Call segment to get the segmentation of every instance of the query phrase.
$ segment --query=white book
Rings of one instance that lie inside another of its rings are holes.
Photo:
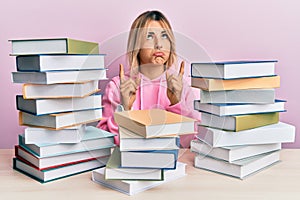
[[[239,103],[233,104],[217,104],[203,103],[199,100],[195,100],[194,103],[194,109],[203,112],[211,113],[220,116],[227,116],[234,115],[249,114],[260,113],[277,112],[281,112],[285,111],[284,105],[285,106],[286,101],[282,100],[275,100],[275,103],[267,104],[243,104]]]
[[[101,69],[99,70],[84,70],[78,71],[80,70],[74,71],[58,71],[36,72],[12,72],[12,79],[13,83],[24,83],[43,84],[47,84],[68,83],[72,83],[88,81],[95,80],[106,80],[106,69]]]
[[[67,128],[73,126],[77,125],[84,124],[101,120],[102,116],[102,109],[97,109],[93,110],[87,110],[70,112],[54,114],[44,115],[38,116],[23,112],[19,112],[19,121],[20,125],[30,126],[33,127],[48,128],[54,130],[58,130]]]
[[[98,84],[98,80],[94,81],[90,81],[78,83],[69,83],[53,84],[49,85],[45,84],[23,84],[22,86],[22,90],[23,98],[26,99],[50,98],[76,98],[85,97],[95,93],[99,91]]]
[[[180,144],[178,143],[180,142],[179,138],[180,137],[175,135],[171,137],[150,138],[145,138],[127,129],[120,126],[119,127],[120,148],[121,151],[133,151],[154,150],[166,150],[179,149]]]
[[[75,54],[69,55],[60,55],[25,55],[17,56],[16,61],[17,67],[17,71],[40,71],[67,70],[84,70],[101,69],[105,69],[104,60],[105,54],[87,54],[73,55]]]
[[[286,143],[295,141],[295,126],[291,125],[281,122],[278,123],[253,129],[236,132],[226,131],[218,129],[211,128],[200,126],[198,126],[198,133],[196,137],[214,147],[219,147],[241,145],[266,144],[277,143]]]
[[[23,112],[26,112],[35,115],[41,115],[58,113],[85,110],[98,109],[102,107],[102,95],[98,94],[97,95],[93,95],[81,98],[69,98],[47,99],[24,99],[21,95],[17,95],[16,97],[17,109]]]
[[[203,156],[208,156],[219,159],[227,161],[230,163],[234,161],[261,154],[273,151],[280,150],[281,148],[281,143],[266,144],[252,145],[229,146],[225,147],[213,147],[210,145],[200,140],[192,140],[191,143],[191,148],[190,148],[192,152],[199,154]]]
[[[199,63],[191,63],[191,76],[194,77],[212,78],[221,79],[228,79],[245,78],[254,77],[271,76],[275,75],[275,63],[278,61],[272,60],[268,61],[235,61],[221,62]]]
[[[106,180],[105,177],[105,168],[98,169],[93,171],[92,174],[92,180],[97,183],[104,186],[118,191],[124,193],[128,195],[133,195],[144,191],[158,186],[165,183],[172,181],[174,181],[186,175],[185,168],[186,168],[186,164],[178,162],[177,164],[177,168],[174,170],[166,170],[164,173],[164,180],[162,181],[135,181],[113,180]]]
[[[276,151],[274,152],[268,153],[255,156],[236,161],[235,161],[231,163],[221,160],[212,158],[208,156],[204,157],[201,155],[197,155],[196,154],[194,163],[195,167],[227,175],[243,179],[254,173],[258,172],[263,169],[274,164],[279,161],[280,161],[280,151]]]
[[[27,127],[24,131],[25,140],[25,144],[36,144],[47,143],[51,144],[64,143],[79,143],[82,139],[84,135],[85,131],[85,125],[77,125],[79,126],[70,127],[65,129],[57,130],[52,130],[41,128]]]
[[[200,90],[200,98],[202,103],[244,103],[265,104],[270,104],[275,102],[275,89],[249,89],[245,90],[237,90],[215,91],[210,91]]]

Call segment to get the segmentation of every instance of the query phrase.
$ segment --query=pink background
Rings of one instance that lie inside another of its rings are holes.
[[[1,115],[0,148],[12,148],[17,142],[17,136],[25,128],[18,125],[18,116],[15,104],[15,94],[21,94],[21,84],[12,84],[10,72],[15,71],[15,57],[9,57],[11,47],[7,39],[30,38],[65,37],[100,42],[100,52],[108,54],[106,62],[109,66],[109,76],[116,74],[120,60],[118,58],[125,48],[126,44],[126,33],[129,29],[132,22],[142,11],[157,9],[161,11],[169,18],[175,32],[179,33],[182,43],[179,47],[184,46],[185,39],[192,43],[185,49],[178,49],[180,55],[188,60],[196,60],[200,61],[205,60],[199,49],[199,58],[197,58],[197,48],[201,47],[212,60],[270,59],[279,60],[275,70],[281,77],[281,88],[276,90],[277,98],[287,100],[286,108],[289,112],[281,114],[281,121],[289,123],[299,127],[300,123],[299,114],[299,86],[297,82],[299,75],[300,26],[299,1],[269,0],[254,0],[250,1],[230,0],[225,1],[219,0],[188,0],[176,2],[171,0],[163,1],[138,1],[134,0],[118,1],[110,1],[88,0],[83,1],[65,0],[42,1],[34,0],[21,1],[11,0],[0,2],[0,11],[1,15],[0,22],[0,54],[1,70],[0,75],[1,85],[0,89],[1,99]],[[295,148],[300,148],[299,130],[297,130],[296,142],[292,144],[285,144],[284,147]]]

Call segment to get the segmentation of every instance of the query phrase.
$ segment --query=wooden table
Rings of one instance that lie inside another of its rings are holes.
[[[119,192],[106,188],[91,181],[91,172],[86,173],[62,179],[44,184],[42,184],[12,169],[12,164],[13,150],[0,150],[0,200],[10,200],[39,199],[44,200],[48,199],[81,200],[103,200],[126,199],[158,200],[162,199],[171,200],[180,199],[184,200],[193,199],[201,200],[220,199],[249,199],[253,200],[260,199],[300,199],[300,149],[285,149],[281,151],[281,162],[244,180],[241,180],[207,171],[199,169],[193,167],[193,161],[194,155],[189,150],[181,149],[179,161],[187,163],[187,176],[140,193],[133,196],[128,196]]]

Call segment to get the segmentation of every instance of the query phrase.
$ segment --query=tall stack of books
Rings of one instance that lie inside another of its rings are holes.
[[[98,43],[77,40],[66,38],[54,38],[50,39],[37,39],[11,40],[12,44],[12,55],[16,56],[17,72],[12,73],[13,83],[23,83],[22,95],[17,95],[16,98],[17,109],[19,110],[19,119],[20,125],[29,126],[25,129],[25,133],[19,135],[18,145],[15,146],[15,157],[13,160],[13,168],[41,182],[45,182],[91,170],[105,166],[108,159],[111,154],[111,149],[114,145],[114,134],[99,129],[91,126],[86,126],[88,123],[100,120],[102,117],[101,94],[98,94],[98,81],[106,78],[106,71],[104,63],[104,55],[99,54],[99,48]]]
[[[129,195],[132,195],[151,188],[169,181],[174,180],[185,175],[185,164],[177,162],[179,150],[179,134],[189,133],[194,132],[194,120],[186,117],[163,110],[157,109],[149,110],[134,110],[114,113],[115,122],[119,125],[120,148],[115,148],[105,168],[93,171],[93,181],[105,186],[119,191]]]
[[[279,121],[279,112],[285,111],[284,107],[285,101],[275,99],[275,88],[280,87],[280,80],[279,76],[275,75],[275,63],[278,61],[237,61],[233,62],[203,63],[192,63],[191,69],[192,81],[192,87],[200,88],[200,100],[195,100],[194,105],[195,109],[201,112],[201,123],[198,127],[197,140],[191,141],[191,151],[196,153],[194,165],[196,167],[228,175],[242,179],[279,161],[280,155],[281,143],[290,142],[294,142],[295,136],[295,127]]]

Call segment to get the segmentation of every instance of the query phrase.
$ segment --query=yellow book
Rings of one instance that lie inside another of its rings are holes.
[[[219,129],[231,131],[236,131],[234,132],[251,129],[263,126],[274,124],[279,122],[279,112],[271,112],[273,113],[253,114],[246,115],[226,116],[222,117],[215,115],[207,113],[201,113],[201,125]]]
[[[202,89],[208,91],[232,90],[254,89],[259,89],[276,88],[280,87],[280,76],[270,76],[268,77],[249,78],[235,79],[226,80],[218,79],[212,79],[202,78],[192,77],[191,80],[191,86],[194,87]]]

